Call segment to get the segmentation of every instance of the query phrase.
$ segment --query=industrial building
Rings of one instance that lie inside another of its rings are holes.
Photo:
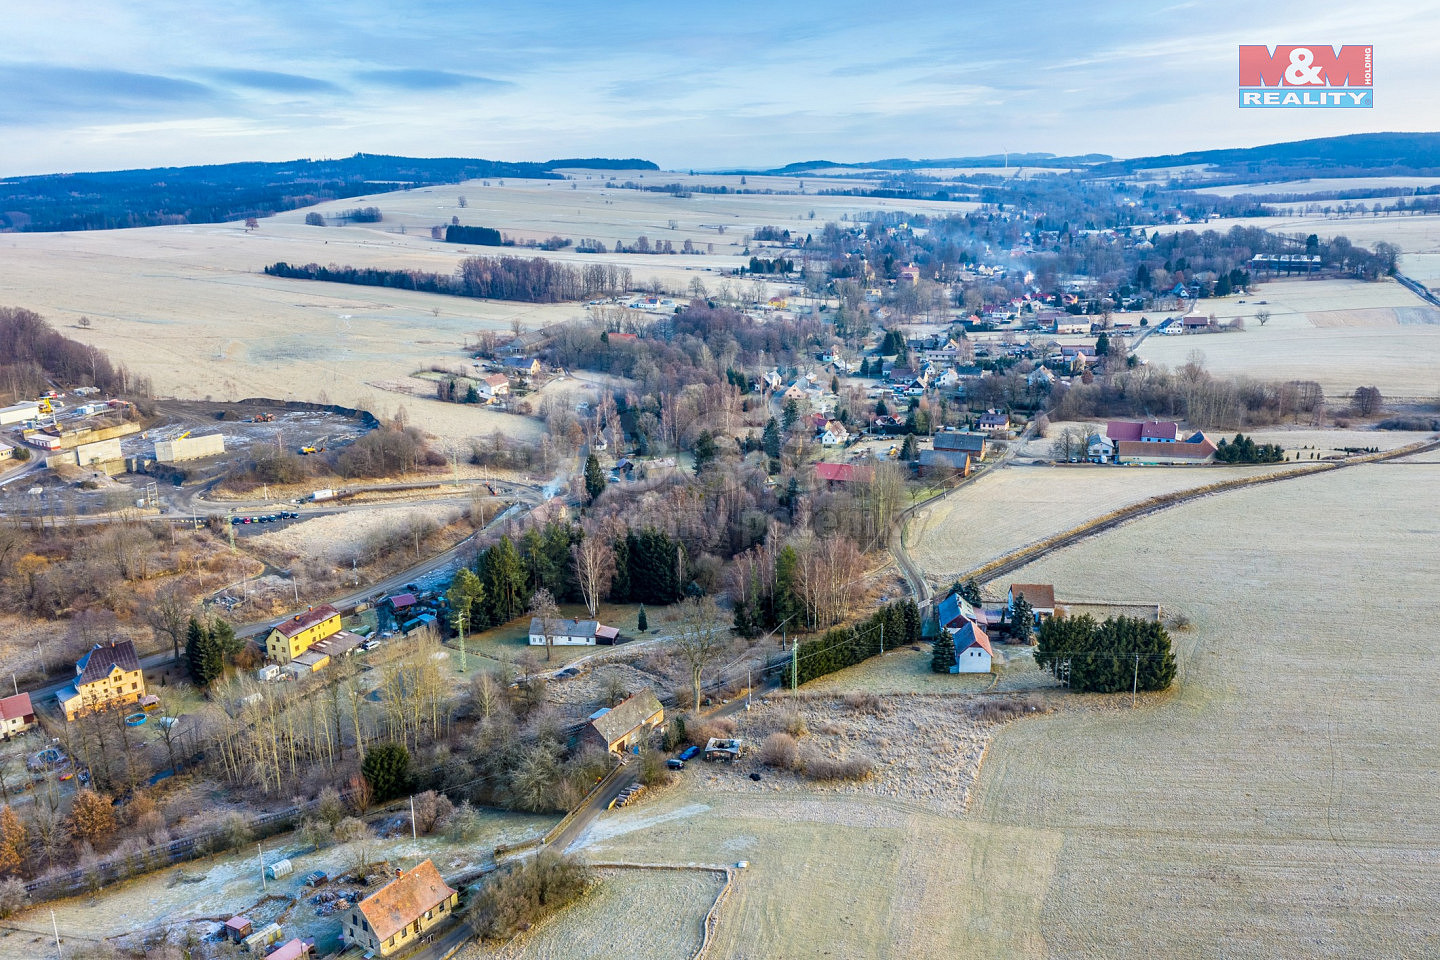
[[[40,404],[35,401],[28,401],[0,408],[0,426],[20,423],[38,418],[40,414]]]
[[[154,445],[155,458],[158,462],[167,463],[198,459],[222,454],[225,450],[224,435],[217,433],[196,437],[182,436],[174,440],[164,441],[156,441]]]

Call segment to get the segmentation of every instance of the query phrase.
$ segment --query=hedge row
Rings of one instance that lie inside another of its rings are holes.
[[[908,643],[919,642],[921,638],[922,622],[919,610],[913,599],[906,599],[880,608],[866,620],[850,625],[833,628],[818,638],[800,643],[791,664],[785,667],[782,682],[785,687],[795,686],[859,663],[880,653],[882,640],[885,649],[892,649]],[[798,683],[791,676],[798,665]]]

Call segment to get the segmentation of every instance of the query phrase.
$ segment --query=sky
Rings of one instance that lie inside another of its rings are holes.
[[[815,158],[850,162],[892,157],[931,158],[1031,151],[1139,156],[1381,130],[1440,130],[1440,99],[1432,98],[1440,55],[1440,0],[1353,3],[1147,2],[1070,3],[807,0],[710,3],[450,0],[397,2],[92,0],[41,3],[0,0],[0,176],[218,162],[348,156],[357,152],[535,161],[567,156],[643,157],[670,169],[762,168]],[[1375,44],[1375,108],[1367,110],[1239,110],[1236,102],[1238,44]]]

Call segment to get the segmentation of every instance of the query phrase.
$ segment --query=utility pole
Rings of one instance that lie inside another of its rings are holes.
[[[879,625],[879,641],[880,655],[883,656],[885,650],[884,645],[884,625],[883,621]]]
[[[797,689],[798,679],[798,642],[791,647],[792,656],[791,665],[791,691],[793,692]]]
[[[262,893],[266,892],[267,888],[262,844],[257,843],[257,852],[259,860],[260,874],[262,885]]]
[[[1132,709],[1136,708],[1136,696],[1138,688],[1138,669],[1139,655],[1137,651],[1135,659],[1134,675],[1132,679]]]
[[[410,799],[410,808],[412,824],[412,841],[418,841],[418,834],[416,824],[414,805],[412,795]]]
[[[58,924],[56,920],[55,912],[52,908],[50,911],[52,919],[52,929],[54,932],[57,954],[57,958],[63,957],[60,938],[58,932]]]

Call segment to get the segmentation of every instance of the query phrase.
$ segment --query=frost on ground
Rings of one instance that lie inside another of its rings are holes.
[[[299,841],[291,834],[264,841],[267,864],[288,856],[295,868],[290,877],[269,881],[262,890],[258,857],[254,847],[242,855],[232,854],[194,861],[100,891],[95,897],[77,897],[33,908],[11,918],[6,924],[19,932],[0,939],[0,958],[31,960],[37,955],[28,934],[50,936],[50,909],[54,909],[61,938],[78,943],[116,937],[163,938],[182,944],[189,937],[207,937],[220,922],[265,902],[262,912],[288,913],[283,926],[287,936],[316,936],[318,942],[333,943],[340,923],[307,901],[315,892],[301,887],[303,875],[318,869],[337,877],[353,869],[362,850],[360,843],[340,844],[309,853],[298,852]],[[367,859],[407,867],[431,857],[442,874],[449,875],[481,862],[497,844],[517,842],[544,833],[555,819],[487,811],[481,835],[458,843],[441,834],[412,841],[408,834],[393,840],[371,839],[365,849]],[[151,928],[137,928],[137,921],[153,921]]]
[[[716,871],[620,869],[598,869],[596,882],[582,900],[504,945],[469,944],[457,956],[457,960],[609,960],[616,957],[640,957],[657,960],[688,960],[699,947],[703,936],[704,918],[724,884],[724,876]]]

